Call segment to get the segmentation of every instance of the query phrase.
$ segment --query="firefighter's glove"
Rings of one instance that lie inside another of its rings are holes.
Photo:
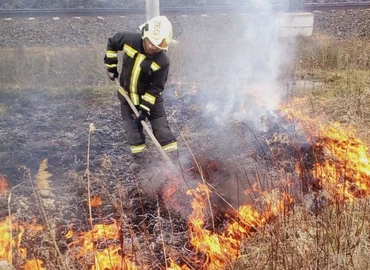
[[[137,124],[141,124],[141,121],[145,121],[145,120],[149,115],[149,113],[147,111],[143,110],[142,109],[139,115],[135,120],[135,121]]]
[[[115,69],[107,71],[107,74],[110,80],[114,81],[117,77],[118,78],[119,75],[117,69]]]

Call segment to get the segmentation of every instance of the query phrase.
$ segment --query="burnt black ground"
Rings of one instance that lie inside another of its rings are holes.
[[[0,124],[1,128],[0,139],[2,143],[0,151],[0,175],[4,175],[8,180],[10,190],[20,184],[13,192],[13,199],[11,205],[12,213],[17,212],[17,219],[29,220],[33,217],[37,217],[38,222],[42,223],[40,211],[34,198],[27,171],[30,171],[31,178],[35,183],[35,176],[42,160],[47,159],[48,163],[47,171],[53,175],[49,179],[52,192],[55,197],[50,198],[53,202],[51,207],[46,207],[47,216],[57,225],[61,249],[65,249],[64,236],[72,222],[77,230],[88,230],[87,185],[86,169],[88,165],[87,158],[89,130],[90,123],[97,129],[91,134],[89,164],[92,195],[96,195],[102,198],[103,204],[102,208],[93,210],[93,217],[97,219],[96,224],[107,217],[123,218],[117,208],[120,204],[133,206],[131,219],[141,225],[147,218],[156,214],[156,195],[154,190],[151,198],[143,198],[140,203],[135,200],[139,191],[137,187],[140,173],[132,170],[132,157],[127,146],[121,123],[120,108],[114,87],[105,91],[95,91],[88,89],[77,91],[62,91],[28,89],[17,91],[2,91],[0,101],[1,113]],[[153,145],[149,143],[148,155],[152,154],[154,161],[159,158],[157,151]],[[2,208],[1,219],[8,215],[6,197],[1,202]],[[179,231],[186,230],[185,222],[179,222],[174,227],[183,228]],[[145,211],[136,207],[141,203],[145,206]],[[173,221],[177,218],[175,212],[173,217]],[[147,225],[150,231],[153,225]]]
[[[124,145],[123,139],[118,136],[123,134],[119,126],[118,116],[112,103],[111,106],[98,108],[97,96],[93,93],[77,94],[71,92],[54,94],[47,91],[37,90],[24,90],[17,92],[2,93],[1,103],[5,111],[1,117],[2,135],[1,155],[2,171],[17,184],[21,178],[16,168],[25,166],[35,173],[41,160],[47,158],[49,162],[49,171],[53,174],[55,179],[62,177],[65,171],[73,170],[79,172],[86,168],[87,141],[90,123],[97,122],[97,132],[92,136],[91,153],[91,169],[95,167],[95,158],[103,149],[112,147],[111,152],[115,151],[113,144],[119,141]],[[125,151],[124,147],[119,151]]]
[[[36,175],[40,162],[44,159],[48,159],[48,170],[52,175],[51,180],[55,190],[75,191],[75,182],[70,180],[77,176],[83,176],[87,167],[87,160],[89,125],[94,124],[95,132],[91,134],[89,165],[91,175],[98,175],[107,179],[107,184],[113,186],[119,181],[123,183],[131,183],[133,171],[130,166],[133,161],[127,145],[122,125],[118,102],[114,88],[96,91],[89,89],[75,91],[71,90],[60,91],[27,89],[16,91],[3,91],[1,95],[0,108],[2,112],[0,120],[1,131],[0,138],[2,142],[0,150],[0,174],[6,175],[10,182],[12,187],[24,181],[24,170],[19,169],[23,167],[30,169],[32,175]],[[261,150],[261,146],[265,147],[264,138],[269,138],[273,134],[269,131],[264,133],[254,131],[246,124],[231,123],[220,134],[220,127],[212,119],[201,114],[202,107],[193,102],[197,94],[174,96],[173,86],[169,86],[165,93],[165,104],[171,128],[179,141],[180,150],[179,154],[182,167],[186,171],[193,166],[186,144],[182,137],[186,139],[193,153],[199,160],[200,165],[206,168],[211,160],[219,165],[218,171],[224,171],[230,169],[237,164],[241,167],[251,163],[251,156],[262,160],[268,148]],[[161,158],[158,152],[147,136],[148,145],[147,160],[157,160]],[[225,131],[234,140],[240,138],[240,142],[225,144]],[[272,127],[274,132],[278,131],[276,127]]]

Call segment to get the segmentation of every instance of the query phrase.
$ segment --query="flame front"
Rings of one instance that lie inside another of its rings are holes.
[[[24,234],[27,232],[28,237],[33,238],[31,237],[43,230],[42,226],[35,223],[35,219],[33,222],[27,224],[21,225],[17,222],[13,222],[11,217],[7,217],[4,222],[0,222],[0,236],[1,234],[0,243],[0,260],[4,260],[11,264],[13,263],[13,253],[18,254],[20,258],[27,261],[23,265],[23,269],[28,270],[32,270],[37,269],[41,270],[45,269],[42,266],[43,262],[37,259],[27,260],[27,249],[21,246]],[[16,237],[11,236],[13,233],[17,233]],[[39,267],[35,267],[36,264]]]
[[[338,123],[335,123],[330,126],[321,128],[320,132],[324,138],[318,143],[325,149],[327,157],[324,161],[314,163],[313,175],[317,178],[321,180],[321,184],[324,189],[332,193],[333,197],[340,200],[348,200],[352,201],[357,197],[369,196],[370,178],[370,166],[367,146],[359,139],[355,138],[352,130],[345,131]]]
[[[368,146],[361,140],[355,136],[355,131],[351,128],[343,128],[340,124],[335,122],[322,125],[320,120],[307,117],[300,111],[286,106],[281,109],[291,119],[298,119],[300,127],[307,132],[307,137],[311,144],[317,157],[320,150],[325,157],[321,158],[316,157],[311,174],[317,180],[322,188],[329,193],[332,201],[343,201],[348,200],[352,202],[355,198],[369,196],[370,180],[370,160],[368,152]],[[297,166],[298,171],[301,169]]]
[[[1,234],[0,242],[0,260],[4,260],[8,262],[11,262],[12,255],[11,252],[12,243],[11,236],[11,232],[10,221],[11,217],[7,217],[4,222],[0,222],[0,236]]]
[[[131,260],[130,256],[126,257],[124,257],[120,254],[122,250],[118,247],[109,247],[107,248],[106,248],[101,251],[97,251],[95,254],[95,262],[94,266],[90,269],[95,270],[103,270],[108,269],[115,270],[119,270],[123,269],[128,270],[139,270],[138,266],[133,262]]]
[[[239,255],[239,249],[240,241],[231,237],[214,233],[204,228],[205,214],[207,210],[207,203],[210,196],[210,189],[205,185],[200,184],[193,192],[187,194],[193,194],[194,198],[192,204],[193,212],[190,217],[189,222],[189,228],[191,233],[190,238],[191,236],[190,242],[195,247],[196,251],[204,254],[206,256],[203,268],[212,270],[215,269],[220,269]]]
[[[43,267],[43,261],[42,261],[39,259],[35,259],[27,261],[24,265],[24,269],[27,270],[36,270],[34,269],[41,270],[45,270],[47,269]]]
[[[74,233],[71,229],[66,236],[68,238],[72,238],[74,241],[69,244],[69,247],[74,250],[74,259],[79,260],[82,258],[93,257],[94,261],[90,269],[93,270],[103,270],[107,269],[118,270],[122,269],[129,270],[143,269],[138,267],[129,255],[124,254],[121,248],[117,243],[120,243],[119,234],[120,236],[119,225],[115,219],[114,222],[110,224],[97,224],[93,226],[93,229],[85,233]]]
[[[238,258],[240,254],[240,249],[241,241],[251,235],[251,229],[258,227],[263,226],[270,217],[276,214],[283,209],[284,201],[278,200],[280,201],[276,204],[281,206],[281,208],[274,208],[274,211],[271,211],[271,205],[275,205],[275,202],[270,201],[270,208],[262,214],[248,204],[240,207],[234,221],[228,225],[225,231],[219,234],[205,228],[205,214],[207,210],[207,202],[210,197],[210,191],[208,186],[200,184],[197,189],[187,192],[194,196],[192,204],[193,212],[189,219],[189,227],[191,234],[190,242],[195,248],[197,252],[204,254],[205,258],[203,268],[211,270],[222,269],[229,264]]]

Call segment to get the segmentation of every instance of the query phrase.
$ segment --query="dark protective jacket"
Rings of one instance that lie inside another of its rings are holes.
[[[165,84],[167,80],[169,69],[169,59],[166,53],[162,51],[153,56],[147,55],[144,49],[141,34],[139,33],[121,32],[108,39],[107,50],[104,60],[108,72],[117,72],[118,57],[118,51],[124,51],[121,74],[119,79],[121,85],[128,93],[133,103],[148,112],[152,109],[157,99],[161,94],[164,89]]]

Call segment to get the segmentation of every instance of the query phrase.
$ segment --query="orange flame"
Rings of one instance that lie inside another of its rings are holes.
[[[0,243],[0,260],[4,260],[8,262],[11,262],[12,254],[10,253],[12,244],[11,241],[10,217],[6,217],[5,221],[0,222],[0,236],[1,234]]]
[[[250,236],[252,228],[264,225],[269,217],[261,214],[251,206],[241,206],[237,215],[232,223],[227,226],[225,232],[221,233],[214,232],[205,228],[205,223],[207,207],[207,202],[210,196],[210,191],[208,186],[200,184],[195,190],[189,190],[187,193],[194,196],[192,203],[193,212],[189,218],[190,240],[196,251],[204,256],[203,269],[215,270],[222,269],[228,264],[238,258],[240,254],[240,246],[243,238]],[[68,237],[73,238],[73,242],[69,244],[69,248],[78,247],[76,259],[86,256],[93,255],[95,259],[92,270],[115,269],[144,269],[146,266],[138,266],[132,259],[132,255],[122,254],[121,247],[112,245],[102,249],[97,250],[97,242],[103,243],[114,240],[118,240],[119,230],[117,222],[111,224],[96,224],[91,231],[84,233],[73,233],[71,229],[67,234]],[[170,265],[166,270],[186,270],[190,269],[187,265],[177,265],[174,260],[170,257]],[[268,215],[271,215],[282,208],[282,203],[273,204],[271,201],[268,208],[270,212]],[[266,192],[265,196],[269,196]]]
[[[262,226],[267,220],[266,214],[262,215],[256,210],[252,206],[246,205],[239,208],[237,217],[239,221],[235,221],[229,225],[224,233],[218,234],[204,228],[205,222],[205,213],[207,209],[207,200],[209,200],[210,192],[209,188],[205,185],[200,184],[196,190],[188,193],[194,195],[194,199],[192,203],[193,212],[189,219],[189,226],[191,234],[191,244],[195,247],[196,251],[205,255],[204,269],[214,270],[218,269],[222,269],[228,264],[237,259],[240,254],[240,248],[241,240],[249,236],[252,228]],[[282,208],[271,210],[267,215],[271,215]],[[279,203],[280,207],[283,203]]]
[[[322,127],[320,131],[325,137],[321,143],[325,150],[328,157],[324,162],[318,162],[314,164],[313,175],[321,180],[322,187],[331,192],[336,199],[345,200],[354,200],[354,198],[369,195],[370,179],[370,160],[368,154],[368,147],[359,139],[354,137],[353,130],[344,130],[338,123],[334,123],[326,127]]]
[[[0,196],[4,196],[3,197],[7,196],[8,182],[6,176],[2,175],[0,175]]]
[[[172,258],[170,260],[170,266],[165,269],[168,270],[190,270],[190,268],[189,268],[185,265],[181,266],[181,267],[174,262]]]
[[[93,255],[94,257],[94,264],[91,269],[94,270],[103,270],[107,269],[118,270],[122,269],[133,270],[143,269],[138,267],[132,259],[130,255],[126,255],[122,253],[121,247],[113,244],[107,245],[108,242],[113,243],[119,240],[119,227],[115,219],[114,222],[110,224],[98,224],[94,225],[92,230],[85,233],[74,233],[71,228],[65,237],[75,240],[69,244],[70,249],[74,247],[79,251],[75,255],[76,259]],[[98,248],[99,244],[105,244],[106,248]]]
[[[239,253],[239,241],[235,239],[214,233],[204,228],[205,223],[204,221],[207,208],[207,201],[209,200],[210,192],[209,188],[205,185],[199,184],[198,188],[192,193],[195,197],[192,203],[193,212],[189,218],[190,240],[191,244],[195,247],[196,251],[204,254],[206,258],[204,266],[211,270],[222,269],[222,267],[236,258]]]
[[[24,265],[24,269],[27,270],[36,270],[34,269],[41,270],[45,270],[47,269],[43,267],[43,261],[39,259],[35,259],[27,261]]]
[[[98,207],[102,206],[102,200],[99,196],[95,195],[91,198],[91,206],[94,207]]]
[[[339,123],[330,123],[323,125],[316,119],[306,117],[301,111],[292,109],[286,106],[281,109],[291,119],[298,119],[300,125],[307,133],[308,140],[312,143],[314,150],[321,148],[325,156],[325,160],[315,161],[312,175],[319,180],[321,185],[331,196],[331,200],[338,200],[342,201],[347,200],[352,201],[357,197],[361,197],[370,195],[370,160],[368,152],[368,146],[358,138],[356,138],[354,129],[342,127]],[[313,136],[319,137],[313,140]]]
[[[4,222],[0,222],[0,236],[1,234],[0,243],[0,260],[4,260],[11,264],[12,262],[12,257],[13,249],[16,249],[18,253],[22,259],[27,259],[27,249],[21,246],[23,235],[27,229],[28,234],[32,236],[39,231],[43,229],[42,226],[35,224],[34,222],[30,224],[21,225],[17,222],[12,222],[12,217],[7,217]],[[32,268],[35,262],[36,261],[26,261],[25,266],[24,264],[24,269],[28,270],[35,269],[43,269],[39,263],[40,268]],[[18,232],[17,237],[12,237],[12,232]]]
[[[85,233],[75,233],[71,230],[69,230],[66,236],[68,238],[74,238],[73,242],[69,244],[69,247],[80,247],[77,257],[83,256],[90,253],[94,253],[96,248],[94,245],[95,241],[101,240],[116,239],[118,236],[118,230],[117,226],[116,221],[112,224],[98,224],[94,225],[92,230]]]
[[[119,270],[123,269],[128,270],[138,270],[141,268],[138,268],[134,262],[132,262],[130,257],[129,256],[123,257],[120,253],[120,248],[118,247],[109,247],[101,251],[97,251],[95,254],[95,264],[92,268],[92,270],[103,270],[108,269],[115,270]]]

